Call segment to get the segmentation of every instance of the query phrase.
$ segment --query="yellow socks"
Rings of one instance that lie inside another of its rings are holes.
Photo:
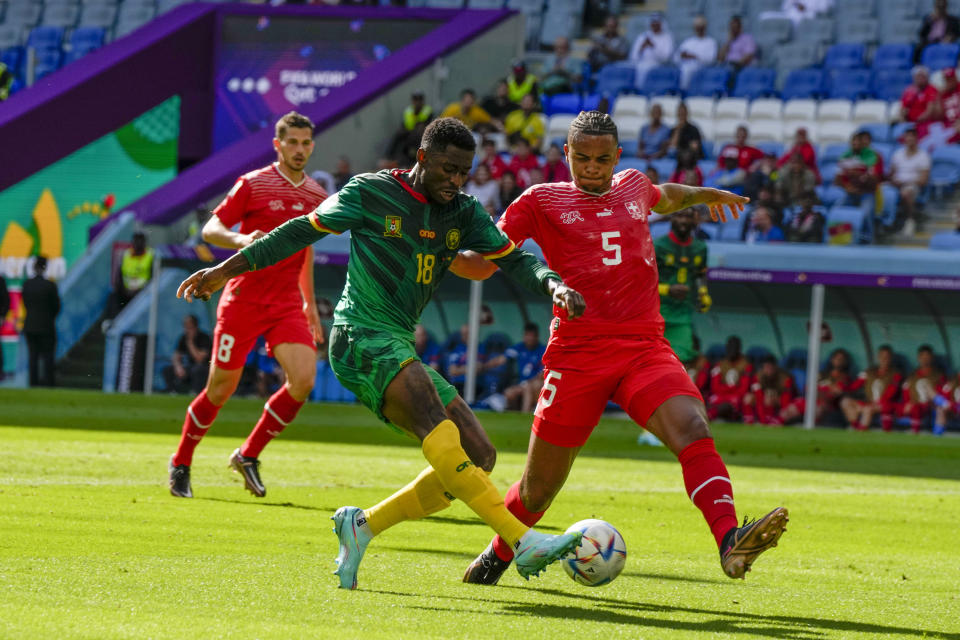
[[[450,505],[450,500],[435,470],[430,466],[420,473],[416,479],[389,497],[373,507],[364,510],[368,525],[373,535],[377,535],[388,528],[403,521],[422,518],[442,510]]]
[[[451,420],[444,420],[422,441],[422,448],[424,455],[433,468],[440,481],[449,493],[464,502],[513,548],[519,540],[529,529],[506,509],[503,499],[484,471],[473,464],[461,445],[458,428]]]

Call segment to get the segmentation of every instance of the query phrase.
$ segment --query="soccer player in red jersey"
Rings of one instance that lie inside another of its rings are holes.
[[[312,248],[308,248],[266,269],[250,272],[230,281],[223,293],[218,306],[211,365],[207,385],[187,408],[180,443],[169,464],[171,495],[191,498],[190,471],[194,450],[240,381],[246,356],[260,335],[264,335],[269,349],[285,371],[285,384],[267,400],[261,417],[245,442],[230,457],[230,466],[242,476],[246,487],[254,496],[263,497],[266,491],[259,474],[259,455],[269,441],[280,433],[294,418],[313,387],[316,363],[315,344],[324,340],[314,294]],[[241,176],[203,228],[203,240],[220,247],[240,250],[288,220],[311,212],[328,196],[323,188],[303,172],[313,149],[313,123],[306,117],[291,111],[276,123],[274,143],[278,162]],[[239,232],[230,230],[240,222]]]
[[[687,493],[703,514],[717,541],[723,570],[729,577],[742,578],[757,556],[777,542],[787,523],[787,510],[779,507],[760,519],[738,528],[731,481],[712,439],[701,395],[663,335],[664,322],[660,314],[656,258],[647,220],[651,212],[669,213],[700,204],[708,205],[714,218],[726,219],[725,207],[736,217],[748,199],[720,190],[672,184],[653,185],[643,173],[633,169],[613,173],[621,153],[616,125],[608,115],[595,111],[580,113],[570,127],[566,151],[573,182],[534,185],[510,205],[497,225],[518,245],[530,237],[542,248],[548,264],[586,299],[586,312],[572,321],[559,313],[551,322],[551,334],[544,360],[544,385],[537,405],[524,473],[504,499],[509,510],[525,523],[537,522],[561,488],[580,449],[588,439],[609,400],[617,402],[638,424],[643,425],[679,457]],[[508,547],[498,538],[466,570],[464,582],[495,584],[513,557]],[[475,254],[465,254],[453,265],[456,274],[479,279],[492,273]]]

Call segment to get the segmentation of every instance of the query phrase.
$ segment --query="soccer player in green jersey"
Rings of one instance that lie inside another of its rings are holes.
[[[660,310],[665,322],[664,334],[678,358],[686,365],[698,356],[693,343],[693,328],[692,315],[694,311],[706,312],[712,304],[706,285],[707,244],[693,236],[696,220],[696,211],[691,207],[671,214],[671,231],[654,242],[659,279]]]
[[[177,297],[206,299],[236,275],[271,265],[329,235],[351,230],[351,246],[346,285],[336,309],[330,341],[330,363],[337,378],[380,418],[421,441],[423,454],[430,464],[414,481],[373,508],[341,507],[333,517],[340,544],[337,572],[341,588],[356,588],[358,566],[369,540],[385,529],[404,520],[420,518],[446,508],[454,497],[461,499],[516,550],[518,572],[528,578],[578,546],[581,534],[547,535],[532,531],[505,508],[503,498],[486,475],[494,465],[495,449],[473,413],[451,385],[416,357],[413,334],[422,312],[443,276],[458,259],[458,251],[470,249],[488,258],[526,288],[549,297],[573,319],[585,311],[584,299],[531,254],[518,249],[494,224],[478,200],[460,193],[472,166],[476,143],[468,129],[454,118],[440,118],[429,125],[424,132],[415,167],[409,171],[385,171],[357,176],[310,214],[289,221],[213,268],[198,271],[181,284]]]

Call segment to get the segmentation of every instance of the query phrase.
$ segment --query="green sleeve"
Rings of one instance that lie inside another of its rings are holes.
[[[310,221],[309,214],[288,221],[240,251],[246,258],[250,266],[251,271],[265,268],[274,264],[311,245],[329,233],[317,229]]]
[[[541,262],[532,254],[521,249],[515,249],[504,256],[495,259],[495,264],[506,272],[508,276],[532,292],[541,294],[548,295],[547,281],[551,279],[562,282],[561,276]]]
[[[356,228],[362,225],[364,213],[361,200],[361,177],[354,177],[342,189],[322,202],[309,216],[317,229],[331,233],[339,234],[347,230]]]
[[[506,234],[495,225],[489,214],[475,198],[471,198],[473,207],[467,212],[460,249],[469,249],[477,252],[489,259],[494,259],[502,255],[506,255],[511,251],[514,244]]]

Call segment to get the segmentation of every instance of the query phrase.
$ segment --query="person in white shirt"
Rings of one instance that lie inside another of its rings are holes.
[[[904,144],[893,153],[890,164],[890,182],[899,189],[901,206],[905,219],[903,230],[904,235],[912,236],[916,230],[918,214],[917,198],[928,182],[932,162],[929,154],[918,146],[918,137],[915,129],[909,129],[902,136]]]
[[[796,26],[804,20],[814,18],[818,14],[827,12],[833,5],[833,0],[784,0],[782,7],[782,15],[790,19]],[[760,18],[764,18],[763,13]]]
[[[684,40],[677,49],[674,55],[674,61],[680,69],[681,75],[680,85],[682,89],[687,90],[695,72],[703,67],[714,63],[717,57],[718,45],[715,39],[706,35],[707,21],[703,15],[699,15],[694,19],[693,26],[695,35]]]
[[[635,64],[636,68],[635,86],[642,87],[647,74],[652,68],[669,62],[674,49],[674,43],[672,35],[667,28],[660,13],[653,13],[650,18],[649,29],[637,37],[630,51],[629,60]]]
[[[484,164],[480,163],[477,166],[472,177],[464,187],[463,191],[468,195],[476,197],[492,218],[495,218],[501,207],[500,194],[500,186],[496,181],[492,180],[489,168]]]

